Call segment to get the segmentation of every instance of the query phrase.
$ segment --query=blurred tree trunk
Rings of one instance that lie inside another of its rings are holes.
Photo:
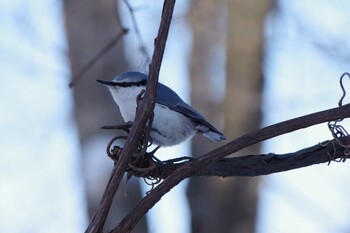
[[[95,64],[73,88],[75,100],[75,109],[80,135],[81,142],[84,154],[90,152],[84,150],[94,137],[108,136],[99,140],[105,140],[114,136],[116,132],[110,132],[102,131],[100,127],[103,125],[114,125],[123,122],[118,110],[107,89],[96,82],[95,79],[100,79],[111,80],[119,73],[126,70],[127,66],[123,51],[123,44],[120,40],[116,46],[112,49]],[[76,74],[84,66],[105,46],[119,33],[120,29],[118,25],[118,8],[117,1],[110,1],[104,0],[100,1],[88,0],[65,0],[66,26],[69,44],[69,52],[72,74]],[[120,192],[117,194],[105,226],[107,230],[115,227],[119,219],[125,216],[133,206],[136,201],[141,199],[138,182],[128,182],[128,196],[126,197]],[[99,184],[94,183],[88,180],[86,190],[94,190],[88,193],[87,192],[90,220],[97,208],[111,172],[105,167],[99,167],[97,163],[94,167],[95,171],[85,171],[85,173],[97,173],[101,174],[105,177],[95,179]],[[146,220],[142,220],[135,229],[135,232],[147,232]],[[103,148],[97,156],[107,156]],[[109,141],[105,141],[106,146]],[[105,159],[101,157],[96,159]],[[111,166],[114,163],[110,161]],[[86,156],[82,159],[87,159]]]
[[[120,31],[117,19],[117,9],[114,1],[73,0],[65,0],[66,22],[66,28],[68,33],[69,49],[69,54],[72,74],[76,74]],[[100,127],[103,124],[120,122],[121,118],[118,119],[119,114],[107,90],[97,83],[95,79],[103,79],[110,80],[120,72],[127,66],[123,53],[122,46],[122,41],[120,41],[87,72],[77,83],[73,88],[76,103],[75,107],[82,141],[94,134],[101,132]]]
[[[189,21],[193,31],[193,48],[191,62],[192,104],[220,129],[220,119],[224,118],[224,133],[231,140],[246,133],[259,128],[261,121],[261,113],[260,109],[263,78],[262,71],[263,31],[264,18],[271,6],[271,0],[256,1],[250,0],[237,0],[219,1],[201,0],[195,1],[189,14]],[[223,180],[219,178],[196,178],[190,180],[188,195],[191,203],[192,219],[192,232],[198,233],[225,232],[254,232],[255,228],[258,188],[258,178],[227,178]],[[193,155],[200,155],[217,146],[217,144],[209,142],[204,138],[197,137],[193,142]],[[221,107],[213,99],[213,94],[221,92],[225,91],[225,99]],[[240,153],[259,153],[260,147],[254,146]],[[225,81],[221,76],[225,75],[220,69],[226,69],[226,88],[220,88],[220,83]],[[217,50],[221,48],[225,49],[226,42],[226,59]],[[223,19],[227,19],[226,23]]]

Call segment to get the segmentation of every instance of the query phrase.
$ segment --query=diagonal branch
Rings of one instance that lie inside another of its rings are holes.
[[[126,28],[121,27],[121,29],[117,35],[105,46],[82,68],[77,72],[79,73],[74,74],[71,81],[70,80],[69,87],[71,88],[81,79],[92,66],[96,64],[97,60],[98,61],[108,52],[117,44],[126,33],[128,33],[128,29]]]
[[[322,123],[350,117],[350,104],[348,104],[343,106],[319,112],[296,118],[272,125],[240,137],[196,159],[186,163],[179,167],[168,176],[164,181],[151,191],[149,195],[142,199],[137,205],[120,223],[111,233],[122,232],[129,232],[137,223],[160,199],[164,195],[183,180],[196,174],[202,170],[227,156],[244,148],[265,140],[297,130],[305,128]]]
[[[141,101],[138,101],[135,120],[125,144],[121,152],[119,161],[114,169],[104,193],[99,207],[85,232],[88,233],[97,233],[102,232],[106,219],[114,197],[117,191],[122,178],[126,170],[128,164],[140,137],[147,123],[152,124],[149,120],[153,112],[155,101],[157,83],[162,60],[171,20],[175,4],[175,0],[165,0],[160,26],[157,37],[155,41],[155,48],[150,67],[150,73],[146,88],[145,94]]]

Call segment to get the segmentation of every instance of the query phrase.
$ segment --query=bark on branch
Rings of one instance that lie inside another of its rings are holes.
[[[244,176],[254,176],[265,175],[300,168],[322,163],[328,163],[332,161],[342,161],[346,157],[346,148],[338,144],[333,140],[331,141],[327,141],[292,153],[280,154],[268,153],[270,154],[249,155],[237,157],[224,158],[198,171],[192,175],[192,177],[205,176],[219,176],[223,177]],[[156,168],[149,172],[149,177],[164,179],[170,175],[178,168],[189,162],[187,161],[174,162],[174,160],[167,160],[157,165]],[[340,140],[345,144],[350,141],[350,137],[345,137]]]

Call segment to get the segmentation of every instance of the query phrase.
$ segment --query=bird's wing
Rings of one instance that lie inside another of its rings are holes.
[[[194,109],[182,100],[173,90],[166,86],[160,83],[158,83],[157,97],[156,102],[184,115],[188,117],[194,121],[195,123],[203,125],[208,127],[210,130],[220,134],[223,134],[220,132],[212,125],[199,113]]]

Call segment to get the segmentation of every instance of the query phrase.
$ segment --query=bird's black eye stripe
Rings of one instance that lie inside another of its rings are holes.
[[[135,82],[128,82],[114,83],[116,87],[117,86],[122,87],[126,87],[137,86],[137,87],[141,86],[145,86],[147,84],[147,80],[141,80],[143,81]]]

